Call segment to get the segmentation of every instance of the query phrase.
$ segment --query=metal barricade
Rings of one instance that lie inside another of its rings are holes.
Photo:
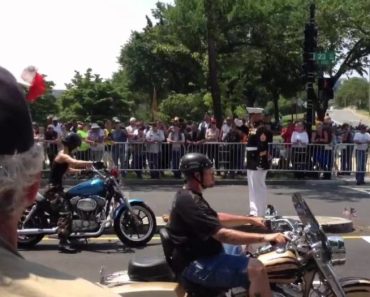
[[[142,178],[145,173],[156,179],[165,173],[172,174],[177,178],[181,177],[179,170],[179,163],[182,156],[189,152],[197,152],[205,154],[213,161],[216,172],[232,176],[238,173],[244,174],[246,172],[247,158],[246,144],[242,143],[212,142],[184,143],[165,143],[131,142],[127,143],[112,143],[99,149],[89,148],[82,151],[78,149],[75,153],[76,159],[97,161],[104,160],[109,160],[117,166],[124,176],[129,172],[134,172],[138,178]],[[334,145],[316,144],[297,145],[282,143],[270,143],[268,149],[271,164],[270,171],[275,172],[293,172],[298,176],[303,173],[348,174],[355,172],[370,172],[370,162],[367,149],[359,150],[356,144],[338,144]],[[57,154],[57,150],[46,141],[41,141],[45,149],[44,171],[49,171],[53,160]]]

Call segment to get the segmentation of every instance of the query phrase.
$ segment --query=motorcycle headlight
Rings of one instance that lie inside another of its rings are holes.
[[[328,249],[329,247],[331,251],[331,261],[332,265],[344,265],[346,261],[346,254],[344,241],[342,237],[336,236],[329,236],[327,242]]]

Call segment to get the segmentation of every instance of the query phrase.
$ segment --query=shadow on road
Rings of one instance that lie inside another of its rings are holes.
[[[85,244],[80,244],[76,245],[80,253],[81,252],[93,253],[104,254],[116,254],[120,253],[127,254],[133,254],[140,250],[142,250],[147,247],[160,245],[160,243],[148,243],[145,247],[131,248],[123,245],[121,242],[117,241],[118,242],[92,242]],[[58,242],[54,243],[41,243],[32,248],[26,249],[19,248],[19,252],[26,251],[58,251]]]

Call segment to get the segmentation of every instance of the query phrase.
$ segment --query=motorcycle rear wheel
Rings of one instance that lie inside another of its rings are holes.
[[[114,228],[115,232],[119,238],[126,246],[131,247],[139,247],[143,246],[152,239],[153,236],[156,231],[156,219],[154,214],[150,208],[146,204],[142,203],[132,203],[131,205],[132,211],[137,219],[137,221],[134,219],[127,208],[119,210],[120,211],[114,220]]]
[[[44,236],[43,234],[38,234],[36,235],[18,235],[17,238],[18,247],[21,248],[32,248],[42,240]],[[25,218],[27,213],[25,212],[21,220],[18,224],[18,229],[37,228],[42,228],[42,223],[40,218],[35,216],[31,217],[25,225],[23,225],[23,221]]]

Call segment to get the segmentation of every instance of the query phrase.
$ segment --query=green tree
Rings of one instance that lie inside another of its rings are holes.
[[[339,107],[355,106],[360,109],[367,109],[369,108],[368,104],[369,98],[368,99],[369,89],[369,84],[366,79],[354,77],[343,81],[338,90],[335,96],[335,102]]]
[[[154,97],[160,101],[167,96],[170,92],[185,93],[189,93],[203,88],[204,80],[202,66],[195,55],[180,42],[172,33],[163,13],[166,11],[167,7],[158,2],[157,7],[152,13],[158,23],[154,24],[147,18],[148,25],[145,27],[143,32],[133,32],[128,43],[122,48],[119,62],[126,77],[129,89],[133,92],[139,92],[146,95],[142,100],[150,107],[153,105]]]
[[[83,75],[76,71],[71,83],[67,84],[67,90],[61,95],[60,102],[61,111],[60,116],[65,120],[80,120],[93,121],[109,119],[115,116],[125,120],[130,116],[130,101],[123,97],[117,89],[115,89],[111,81],[102,79],[99,75],[92,73],[92,69],[88,69]]]
[[[202,93],[188,94],[183,94],[173,93],[161,102],[159,108],[161,114],[161,118],[167,121],[175,117],[175,116],[179,116],[187,120],[193,120],[200,121],[203,117],[204,113],[208,111],[208,108],[204,101],[204,97]]]

